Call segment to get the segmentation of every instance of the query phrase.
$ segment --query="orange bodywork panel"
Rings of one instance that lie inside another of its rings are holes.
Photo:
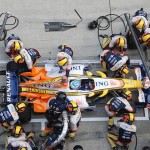
[[[28,92],[20,92],[19,95],[22,96],[29,98],[39,98],[43,100],[47,100],[46,101],[50,99],[52,96],[53,98],[53,95],[47,94],[34,93]]]
[[[37,99],[31,102],[30,101],[28,102],[33,104],[33,111],[39,113],[45,113],[48,108],[48,101],[46,102],[40,99]]]
[[[28,102],[33,104],[33,111],[39,113],[45,113],[48,108],[48,102],[50,98],[54,97],[53,95],[45,94],[34,93],[26,92],[22,92],[21,91],[20,96],[22,96],[26,97],[30,99]]]
[[[32,67],[32,71],[30,72],[24,72],[19,75],[22,76],[27,76],[34,77],[40,74],[41,73],[46,74],[46,71],[44,67]]]

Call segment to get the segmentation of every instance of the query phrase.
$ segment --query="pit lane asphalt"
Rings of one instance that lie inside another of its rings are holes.
[[[79,60],[97,60],[97,56],[101,53],[97,37],[97,30],[90,31],[87,27],[88,23],[96,19],[100,16],[105,15],[110,13],[109,6],[109,1],[103,0],[61,0],[35,0],[26,0],[22,1],[18,0],[13,1],[11,0],[0,0],[0,13],[9,12],[20,20],[19,26],[13,30],[8,32],[8,36],[12,33],[19,35],[22,40],[23,40],[25,47],[31,47],[39,49],[44,60],[50,59],[54,60],[58,50],[57,48],[60,44],[65,43],[71,46],[74,50],[74,59]],[[82,121],[79,129],[77,135],[74,140],[71,140],[66,143],[65,150],[72,150],[72,147],[77,144],[81,144],[85,150],[111,150],[106,138],[107,126],[107,121],[89,121],[84,122]],[[128,0],[124,1],[117,0],[111,1],[112,13],[120,15],[126,12],[132,14],[138,9],[142,7],[150,14],[149,6],[150,2],[149,0]],[[84,20],[75,28],[62,32],[44,32],[44,22],[58,21],[62,21],[73,24],[79,21],[78,16],[74,13],[74,9],[76,9]],[[141,150],[144,145],[150,145],[150,140],[149,136],[150,132],[150,121],[148,120],[146,121],[138,121],[135,123],[137,127],[138,145],[137,150]],[[107,116],[104,110],[104,107],[100,105],[95,112],[84,112],[82,117],[105,117]],[[40,132],[41,128],[41,123],[30,123],[25,125],[26,131],[33,130],[36,132],[35,140],[38,141],[38,136]],[[113,23],[113,33],[117,33],[120,32],[124,33],[124,29],[121,22],[118,21]],[[8,58],[4,52],[4,43],[0,42],[1,55],[0,56],[0,61],[8,60]],[[132,59],[139,59],[138,51],[134,50],[130,50],[132,51],[127,51]],[[0,142],[3,146],[4,142],[5,135],[1,135]],[[133,142],[130,146],[130,150],[134,150],[135,138],[133,138]],[[139,110],[137,116],[144,116],[143,110]],[[108,31],[101,31],[101,35],[102,34],[106,33],[110,35],[111,31],[107,30]],[[33,118],[43,118],[43,116],[39,115],[34,115]],[[0,80],[1,86],[5,80]],[[5,67],[3,62],[0,66]],[[2,146],[0,149],[2,150],[5,148]]]

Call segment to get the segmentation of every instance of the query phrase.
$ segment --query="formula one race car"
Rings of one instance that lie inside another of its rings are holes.
[[[110,91],[126,89],[132,90],[137,89],[139,92],[139,103],[145,103],[144,92],[142,91],[143,85],[143,81],[141,81],[142,77],[140,68],[135,68],[135,73],[137,77],[137,80],[132,79],[112,78],[108,78],[102,71],[97,71],[97,75],[93,75],[87,71],[87,75],[84,75],[84,68],[85,66],[81,64],[77,64],[72,66],[72,70],[70,72],[70,77],[66,78],[65,73],[58,73],[60,69],[49,64],[46,64],[45,67],[33,67],[32,72],[27,72],[21,73],[18,78],[15,72],[6,72],[6,76],[7,78],[5,94],[6,98],[4,102],[13,103],[20,101],[26,101],[29,103],[33,104],[33,108],[34,112],[44,113],[48,107],[48,103],[49,99],[55,95],[59,91],[65,91],[69,99],[77,102],[81,109],[89,108],[90,107],[86,100],[87,97],[92,97],[96,95],[100,97],[103,97]]]

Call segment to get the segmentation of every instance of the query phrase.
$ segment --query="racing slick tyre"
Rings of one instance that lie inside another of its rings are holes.
[[[28,104],[26,108],[25,106],[25,108],[22,112],[18,112],[20,123],[26,123],[30,121],[31,119],[31,112],[32,110],[30,105]]]

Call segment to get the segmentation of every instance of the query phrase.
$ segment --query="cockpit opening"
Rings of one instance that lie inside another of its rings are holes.
[[[76,80],[70,80],[70,84],[69,82],[70,86],[70,89],[73,90],[93,90],[95,88],[94,81],[93,79],[83,79],[79,80],[75,79]]]

